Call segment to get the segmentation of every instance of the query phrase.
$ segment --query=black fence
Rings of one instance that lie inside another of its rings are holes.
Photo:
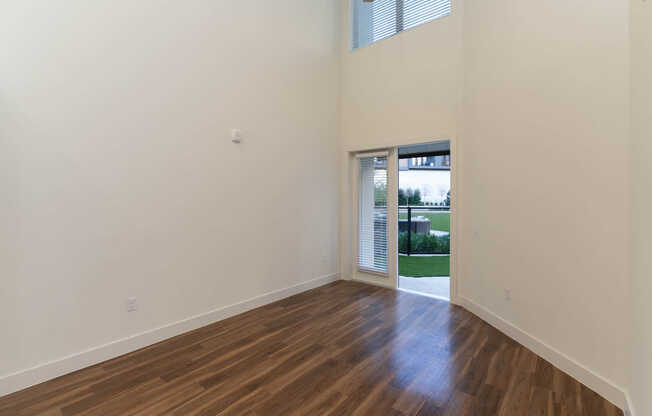
[[[431,219],[436,217],[429,216],[428,214],[436,213],[437,214],[450,213],[450,206],[399,206],[399,253],[404,254],[409,256],[413,254],[450,254],[450,231],[438,230],[431,230]],[[441,222],[449,221],[449,216]],[[450,230],[450,224],[448,224],[448,230]]]

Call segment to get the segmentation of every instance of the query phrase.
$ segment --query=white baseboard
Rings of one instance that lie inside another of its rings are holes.
[[[625,392],[625,393],[627,405],[627,408],[623,409],[624,413],[624,416],[636,416],[636,414],[635,409],[631,400],[631,398],[628,391]]]
[[[91,366],[184,333],[297,294],[329,283],[339,279],[339,274],[335,273],[317,278],[297,285],[264,294],[238,303],[220,308],[118,340],[45,363],[11,374],[0,376],[0,397],[57,377]]]
[[[505,334],[531,350],[538,355],[573,377],[600,395],[625,411],[630,410],[626,391],[606,379],[530,334],[524,331],[482,306],[463,296],[458,296],[459,305],[465,308]]]

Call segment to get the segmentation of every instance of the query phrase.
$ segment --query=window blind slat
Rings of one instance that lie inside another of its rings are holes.
[[[440,0],[405,0],[404,23],[405,21],[404,28],[408,29],[438,18],[446,16],[450,14],[451,5],[449,0],[444,1]]]
[[[396,17],[396,0],[375,0],[372,4],[372,20],[373,42],[377,41],[392,35],[395,33]]]
[[[356,49],[381,40],[403,31],[442,17],[450,15],[451,11],[451,0],[375,0],[371,2],[366,2],[362,0],[352,0],[353,10],[352,47]]]

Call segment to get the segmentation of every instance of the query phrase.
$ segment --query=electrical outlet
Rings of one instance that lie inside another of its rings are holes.
[[[126,308],[127,312],[133,312],[137,310],[138,308],[137,299],[135,298],[128,298],[126,301]]]
[[[504,296],[506,301],[511,301],[512,297],[511,296],[511,289],[505,288],[504,291]]]

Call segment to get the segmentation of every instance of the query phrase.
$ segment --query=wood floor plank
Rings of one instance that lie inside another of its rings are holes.
[[[181,335],[117,358],[1,398],[0,416],[144,416],[167,415],[183,416],[366,415],[419,416],[468,415],[622,416],[622,412],[600,396],[464,309],[434,299],[357,283],[340,281],[262,307]]]

